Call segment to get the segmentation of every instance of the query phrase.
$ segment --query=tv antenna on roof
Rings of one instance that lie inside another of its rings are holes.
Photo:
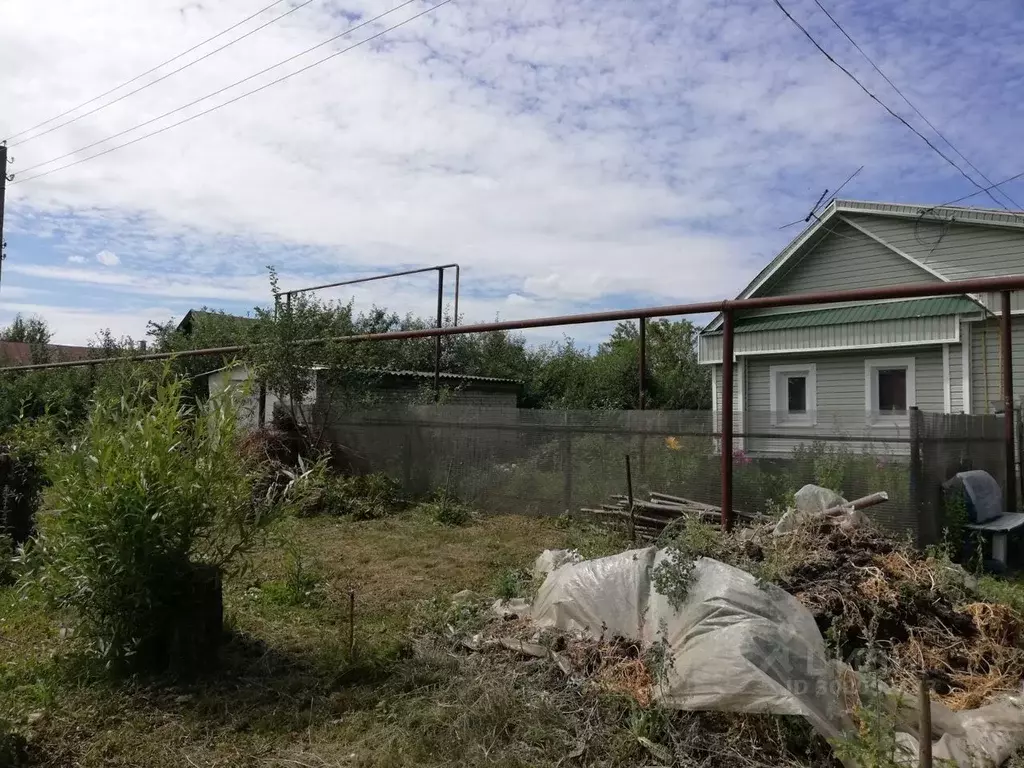
[[[820,207],[823,201],[830,191],[825,189],[805,218],[791,222],[780,227],[779,229],[785,229],[800,223],[808,223],[812,217],[817,219],[816,213]],[[848,177],[835,191],[829,201],[834,200],[837,194],[865,168],[861,166]]]

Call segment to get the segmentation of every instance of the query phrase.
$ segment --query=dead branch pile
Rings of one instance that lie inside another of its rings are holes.
[[[1019,690],[1024,674],[1024,619],[1008,606],[982,602],[967,587],[963,570],[944,561],[930,558],[866,525],[848,530],[827,523],[812,525],[793,536],[771,537],[769,527],[761,528],[746,542],[735,541],[738,559],[751,563],[771,563],[765,574],[810,608],[822,633],[841,657],[854,663],[867,649],[876,649],[892,682],[910,693],[924,673],[943,681],[935,689],[944,702],[954,710],[978,707],[996,693]]]

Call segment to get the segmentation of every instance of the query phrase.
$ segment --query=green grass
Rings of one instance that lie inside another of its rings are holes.
[[[981,600],[986,602],[1001,603],[1008,605],[1024,616],[1024,578],[1020,574],[1010,578],[1005,578],[985,575],[978,578],[978,594]]]
[[[23,598],[11,587],[0,588],[0,735],[6,722],[27,741],[36,766],[272,766],[555,765],[576,743],[578,693],[566,693],[538,702],[537,687],[549,673],[537,671],[538,680],[525,679],[518,663],[485,675],[486,658],[455,660],[446,649],[425,649],[413,641],[409,628],[429,602],[447,606],[451,595],[468,587],[482,596],[494,596],[501,574],[527,568],[543,548],[584,547],[592,553],[609,554],[625,544],[612,534],[551,519],[489,516],[460,527],[441,526],[427,515],[412,513],[359,523],[331,518],[302,519],[290,531],[288,548],[269,546],[256,554],[253,566],[243,577],[225,582],[225,611],[232,634],[217,672],[191,681],[137,678],[116,682],[78,657],[74,638],[62,637],[60,617],[33,598]],[[350,588],[355,592],[354,654],[348,642]],[[314,566],[296,579],[295,551]]]

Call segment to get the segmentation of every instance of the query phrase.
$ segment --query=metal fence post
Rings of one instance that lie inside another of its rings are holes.
[[[922,415],[917,406],[910,406],[910,440],[909,485],[910,507],[914,517],[915,537],[919,546],[924,542],[924,531],[925,527],[923,517],[924,510],[923,506],[923,462],[921,441],[922,421]]]
[[[1017,408],[1015,414],[1016,440],[1015,446],[1017,454],[1016,459],[1018,486],[1018,499],[1024,501],[1024,412]]]
[[[721,402],[722,425],[721,448],[721,527],[724,532],[728,532],[732,529],[733,517],[733,386],[734,314],[732,309],[726,307],[723,311],[723,368]]]
[[[646,403],[647,376],[646,353],[646,318],[642,317],[639,320],[639,379],[638,402],[639,410],[644,410]]]
[[[1006,481],[1005,479],[1006,506],[1007,510],[1013,512],[1017,510],[1017,489],[1015,465],[1015,441],[1012,356],[1011,317],[1011,291],[1002,291],[1001,330],[1001,362],[1003,399]]]
[[[571,514],[573,506],[572,448],[571,435],[569,424],[568,411],[563,411],[563,428],[561,442],[561,451],[563,478],[563,505],[566,512]]]
[[[435,337],[435,348],[434,391],[435,403],[440,402],[440,381],[441,367],[442,337],[439,335]],[[443,324],[443,292],[444,268],[438,268],[437,305],[436,326],[439,330]]]

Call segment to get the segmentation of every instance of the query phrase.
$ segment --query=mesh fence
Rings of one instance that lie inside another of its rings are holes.
[[[720,422],[717,413],[699,411],[565,411],[463,406],[412,406],[360,412],[333,412],[325,419],[328,434],[358,472],[385,472],[398,480],[407,495],[421,495],[443,488],[485,511],[554,515],[608,503],[611,496],[626,493],[626,455],[630,457],[634,496],[658,491],[717,506],[721,498]],[[818,414],[814,425],[781,424],[773,413],[748,411],[735,414],[733,465],[735,509],[750,513],[775,512],[792,501],[792,492],[809,482],[837,489],[849,500],[884,490],[891,500],[871,510],[869,515],[884,528],[926,544],[938,542],[944,522],[940,491],[942,482],[960,469],[987,469],[1002,485],[1005,479],[1002,417],[914,413],[915,424],[880,420],[862,412]]]

